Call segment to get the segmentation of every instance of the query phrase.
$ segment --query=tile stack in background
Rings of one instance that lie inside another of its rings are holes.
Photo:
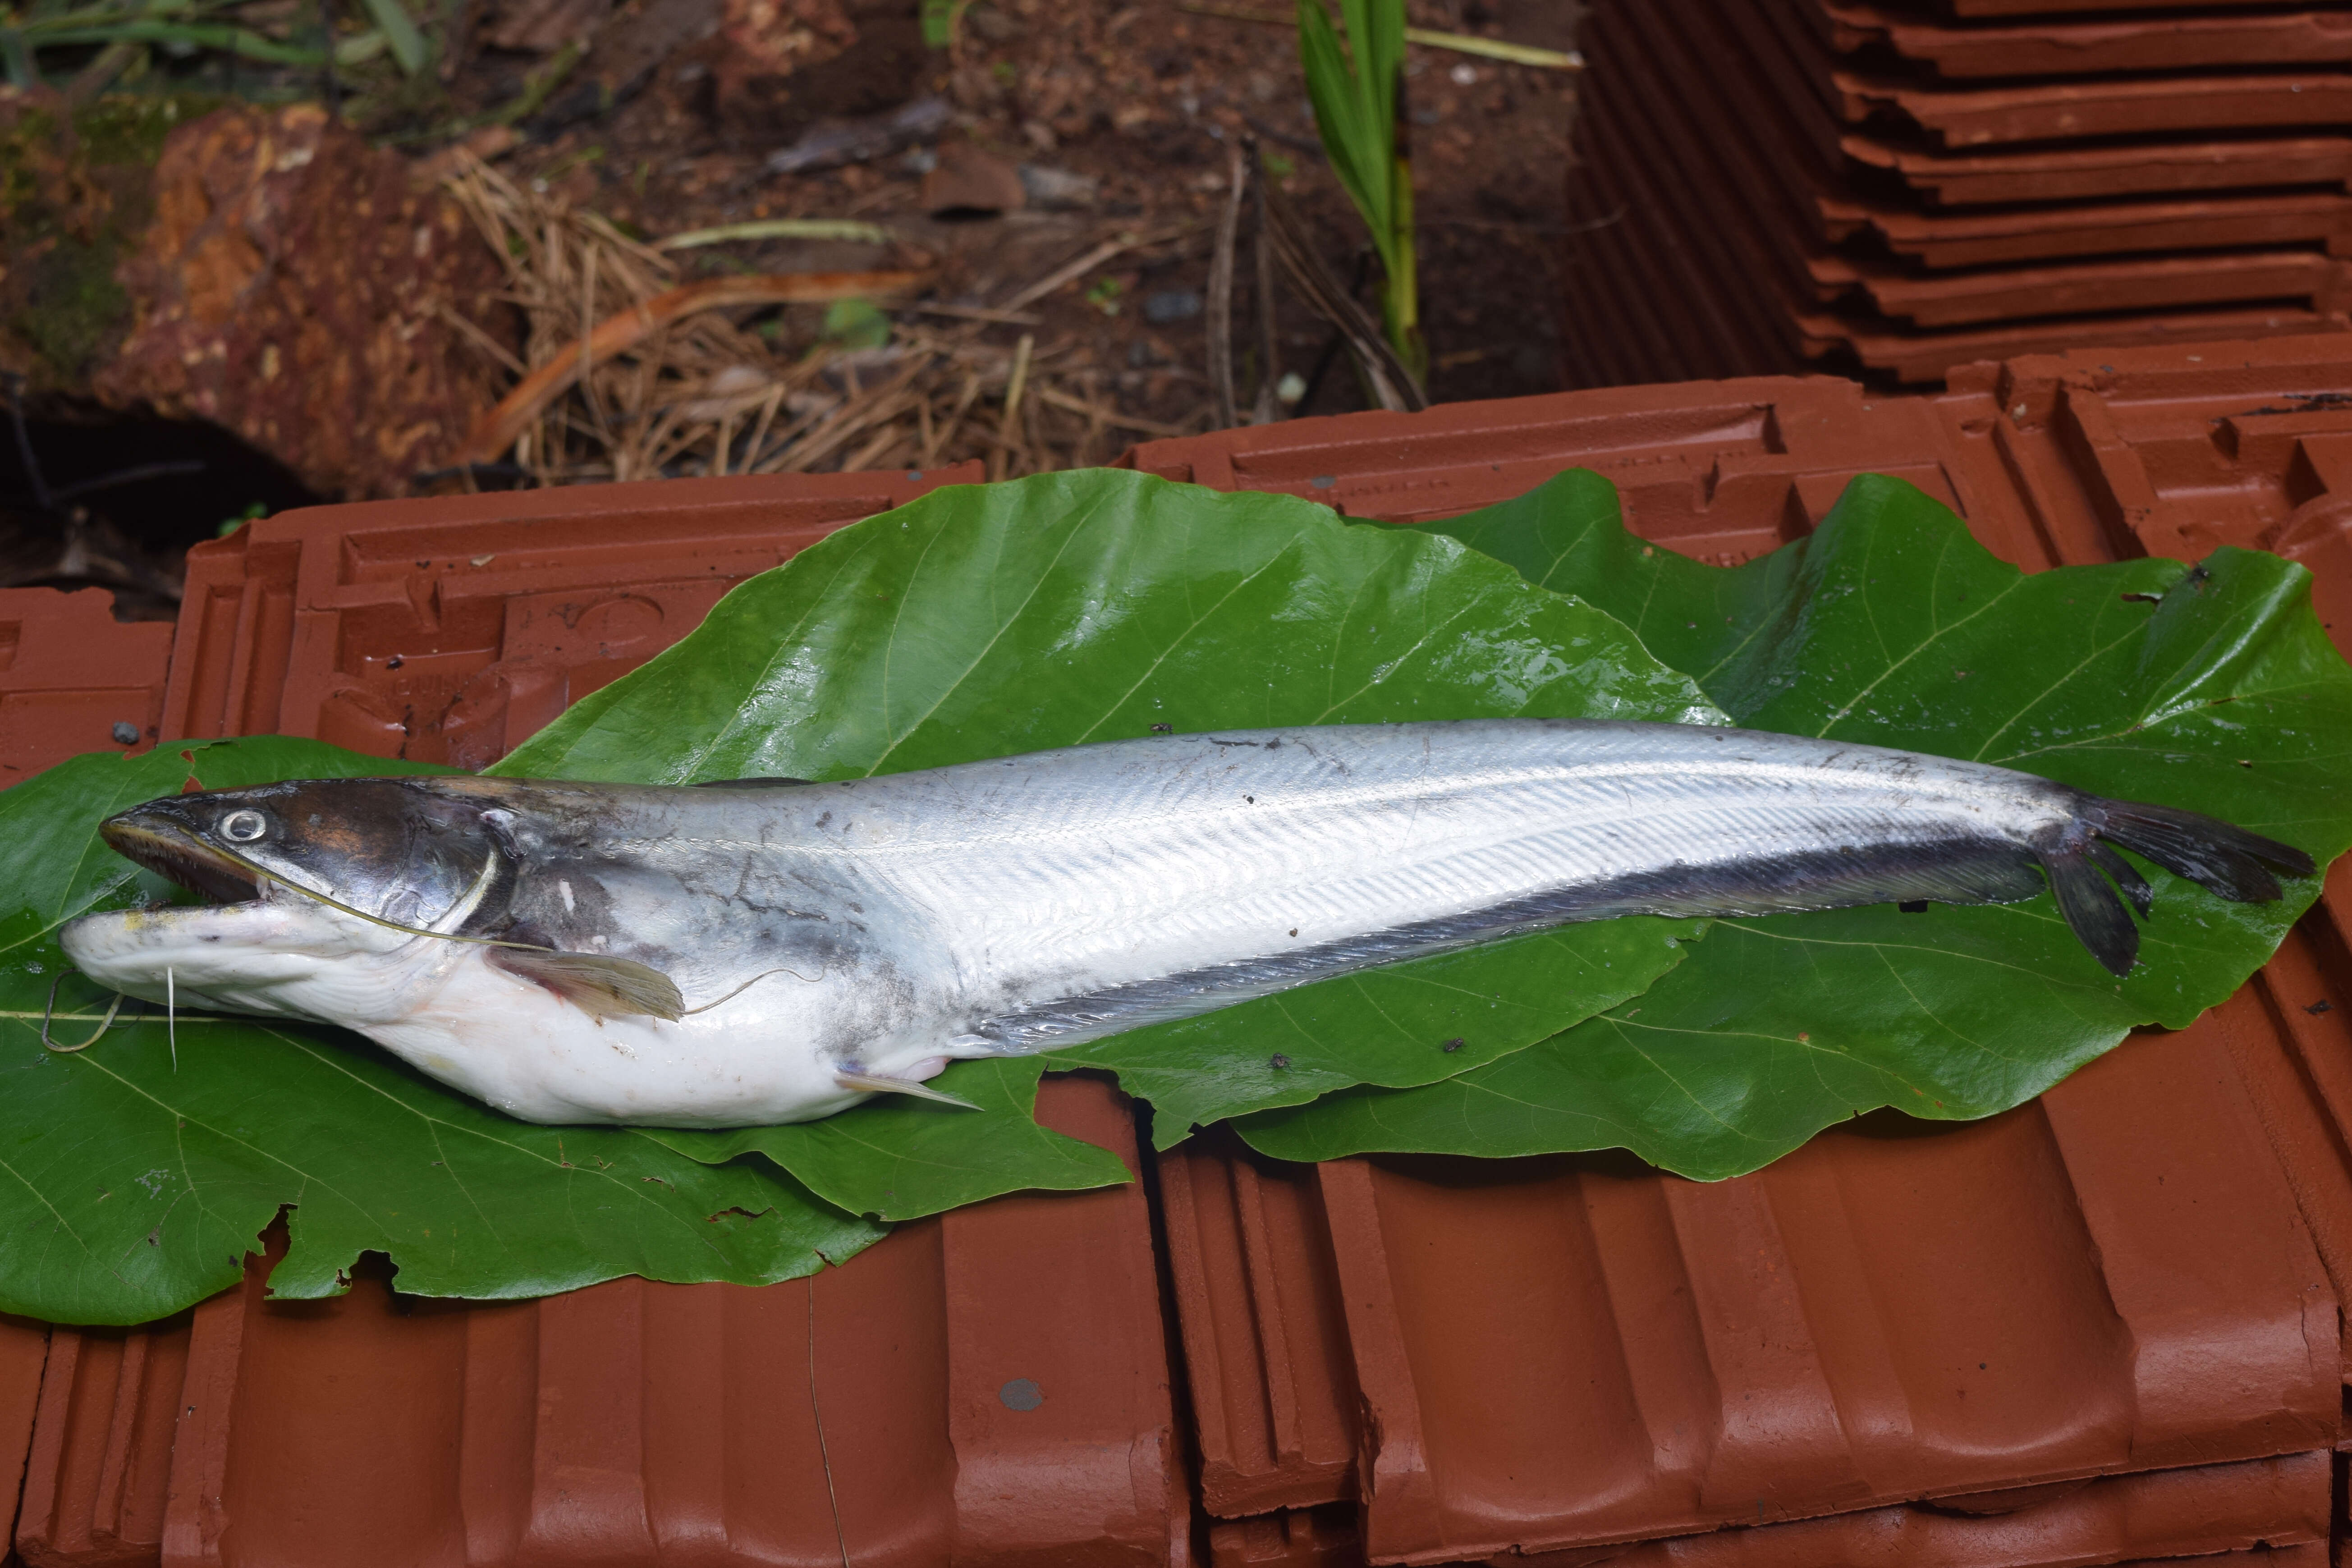
[[[2283,10],[2208,3],[2127,12],[2091,0],[1600,0],[1582,29],[1588,67],[1570,179],[1566,342],[1573,384],[1607,385],[1824,368],[1885,384],[1935,384],[1958,363],[2079,345],[2116,347],[2341,329],[2352,300],[2352,16],[2341,7]]]

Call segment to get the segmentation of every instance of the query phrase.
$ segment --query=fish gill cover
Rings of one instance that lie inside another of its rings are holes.
[[[1981,1116],[2037,1092],[2143,1022],[2184,1023],[2256,967],[2318,887],[2296,881],[2281,905],[2230,906],[2161,875],[2142,969],[2119,985],[2066,933],[2046,898],[2006,909],[1845,911],[1752,921],[1598,922],[1359,974],[1056,1054],[955,1065],[940,1083],[983,1110],[872,1102],[814,1124],[719,1132],[541,1127],[507,1120],[341,1031],[190,1016],[129,1016],[87,1052],[54,1056],[37,1040],[65,919],[165,892],[94,840],[104,815],[177,788],[402,770],[315,742],[271,739],[78,759],[0,797],[0,1309],[74,1321],[141,1321],[221,1289],[283,1205],[293,1246],[271,1276],[277,1295],[331,1295],[359,1251],[388,1253],[405,1291],[476,1297],[541,1294],[628,1272],[667,1280],[773,1281],[848,1257],[900,1218],[1024,1187],[1082,1187],[1125,1179],[1114,1155],[1036,1126],[1030,1109],[1043,1070],[1096,1068],[1152,1102],[1160,1142],[1229,1116],[1263,1149],[1304,1157],[1360,1148],[1497,1153],[1623,1144],[1669,1167],[1714,1177],[1755,1168],[1828,1121],[1884,1102],[1931,1116]],[[2340,759],[2352,731],[2352,678],[2312,617],[2301,569],[2251,552],[2023,575],[1981,551],[1948,512],[1897,480],[1862,479],[1814,537],[1736,572],[1699,566],[1629,536],[1606,482],[1582,473],[1434,531],[1348,524],[1310,503],[1096,471],[941,491],[834,536],[732,593],[685,642],[568,712],[496,770],[508,774],[675,782],[749,775],[845,778],[1171,730],[1520,714],[1720,720],[2005,763],[2115,795],[2204,809],[2330,858],[2352,840]],[[57,992],[58,1030],[70,1044],[95,1030],[106,998],[71,975]]]

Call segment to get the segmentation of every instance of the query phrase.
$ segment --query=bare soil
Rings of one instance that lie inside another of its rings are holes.
[[[515,177],[541,179],[639,232],[659,235],[765,217],[866,217],[888,223],[941,266],[940,298],[981,305],[1118,233],[1181,236],[1115,260],[1037,304],[1039,347],[1109,372],[1122,410],[1175,426],[1206,417],[1202,315],[1183,313],[1205,295],[1215,220],[1228,184],[1229,149],[1248,132],[1291,171],[1285,181],[1342,278],[1366,274],[1360,299],[1375,299],[1362,225],[1324,162],[1287,28],[1117,0],[991,0],[968,10],[955,51],[925,51],[911,5],[877,6],[856,15],[805,5],[786,14],[814,38],[780,84],[743,83],[727,61],[736,44],[725,32],[674,58],[621,110],[509,153],[499,165]],[[1433,400],[1510,396],[1557,389],[1565,177],[1574,75],[1412,45],[1407,66]],[[1092,178],[1091,204],[943,223],[923,216],[921,157],[895,154],[836,171],[778,176],[764,172],[767,156],[822,118],[881,113],[924,91],[947,96],[963,122],[950,134],[1011,161]],[[1571,44],[1571,9],[1559,0],[1420,0],[1415,24],[1565,49]],[[874,264],[871,249],[779,241],[698,256],[699,269],[785,270]],[[1280,370],[1308,376],[1324,355],[1328,331],[1297,302],[1285,303]],[[1304,413],[1335,413],[1364,405],[1343,360],[1321,377]],[[511,89],[527,60],[488,56],[475,68],[486,100]]]
[[[925,47],[913,0],[727,0],[719,32],[665,52],[655,8],[684,0],[625,0],[599,37],[653,37],[651,69],[603,43],[537,118],[473,140],[507,178],[648,237],[771,217],[866,218],[899,237],[890,253],[844,242],[740,242],[682,253],[682,277],[926,265],[938,276],[920,310],[897,313],[1004,360],[1026,335],[1036,371],[1118,417],[1063,423],[1086,434],[1024,455],[1027,468],[1106,461],[1133,439],[1206,429],[1212,418],[1204,331],[1210,265],[1238,144],[1254,136],[1335,270],[1373,308],[1377,276],[1360,222],[1324,160],[1297,68],[1293,29],[1206,11],[1274,9],[1270,0],[1187,9],[1168,0],[982,0],[967,10],[952,49]],[[1508,397],[1558,388],[1567,161],[1576,76],[1416,45],[1409,47],[1407,89],[1418,205],[1423,323],[1433,401]],[[71,586],[94,580],[121,591],[121,614],[167,615],[179,553],[246,508],[224,492],[193,513],[180,479],[127,485],[87,497],[89,522],[126,570],[79,576],[50,521],[0,503],[0,579]],[[508,104],[551,57],[543,46],[605,0],[485,0],[440,102],[361,122],[423,160],[454,158],[415,129]],[[1235,304],[1240,404],[1286,372],[1309,386],[1286,416],[1365,407],[1366,395],[1325,323],[1277,283],[1278,364],[1258,364],[1246,245]],[[814,126],[889,111],[929,93],[952,107],[950,129],[917,145],[824,172],[772,174],[768,157]],[[1573,0],[1413,0],[1415,25],[1558,48],[1572,46]],[[926,211],[924,172],[943,148],[974,148],[1000,176],[1025,164],[1033,195],[1014,211],[938,216]],[[33,444],[51,489],[103,476],[109,443],[36,425]],[[1113,253],[1003,322],[971,318],[1106,246]],[[769,334],[799,343],[817,335],[821,306],[779,310]],[[0,491],[28,491],[11,441],[0,445]],[[215,477],[254,467],[226,437],[207,465]],[[269,510],[295,502],[279,475],[249,500]],[[853,443],[814,467],[834,467],[869,447]]]

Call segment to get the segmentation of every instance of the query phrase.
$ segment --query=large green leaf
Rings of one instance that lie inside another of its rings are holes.
[[[80,912],[152,900],[167,889],[103,847],[93,829],[111,811],[178,790],[191,774],[214,788],[292,777],[425,771],[308,742],[273,739],[79,758],[0,794],[0,1309],[68,1322],[132,1323],[169,1313],[235,1281],[260,1231],[288,1207],[292,1247],[270,1276],[274,1293],[295,1298],[335,1294],[360,1251],[388,1253],[406,1291],[478,1297],[537,1296],[624,1274],[752,1283],[793,1278],[852,1255],[879,1237],[879,1226],[825,1203],[764,1161],[709,1166],[630,1130],[540,1127],[514,1121],[428,1079],[344,1032],[184,1014],[173,1026],[134,1005],[89,1048],[67,1056],[43,1047],[38,1030],[55,985],[54,1037],[68,1045],[89,1037],[102,1016],[106,994],[68,970],[53,932]]]
[[[168,891],[102,847],[93,830],[114,809],[179,788],[193,769],[205,786],[404,770],[315,742],[268,740],[78,759],[0,797],[0,1069],[15,1074],[0,1111],[0,1307],[71,1321],[135,1321],[167,1312],[227,1283],[269,1219],[288,1208],[294,1247],[272,1276],[281,1295],[331,1294],[361,1250],[388,1253],[406,1290],[480,1297],[542,1293],[629,1271],[667,1280],[784,1279],[855,1252],[879,1233],[863,1215],[917,1215],[1016,1188],[1089,1186],[1126,1179],[1116,1155],[1034,1124],[1034,1092],[1047,1066],[1110,1068],[1163,1100],[1163,1128],[1365,1080],[1417,1083],[1525,1045],[1638,991],[1681,957],[1691,922],[1621,921],[1305,989],[1255,1008],[1049,1058],[959,1064],[946,1084],[983,1110],[879,1102],[807,1126],[719,1132],[532,1127],[495,1114],[342,1032],[185,1016],[175,1029],[136,1008],[84,1053],[53,1055],[37,1038],[49,985],[63,977],[57,1026],[68,1040],[94,1028],[104,996],[64,968],[52,934],[66,918]],[[1714,717],[1694,685],[1650,660],[1622,628],[1448,541],[1350,526],[1304,502],[1232,500],[1122,473],[953,491],[845,532],[729,598],[689,642],[585,703],[515,758],[510,770],[589,777],[835,776],[961,760],[1150,729],[1530,711]]]
[[[1719,720],[1689,680],[1661,667],[1610,616],[1528,585],[1508,569],[1444,537],[1342,522],[1328,510],[1279,495],[1222,495],[1124,472],[1099,470],[945,490],[840,533],[728,595],[693,635],[627,679],[584,700],[498,767],[508,774],[677,782],[757,774],[837,779],[1173,730],[1534,714]],[[1052,1066],[1104,1068],[1155,1105],[1158,1136],[1172,1142],[1195,1124],[1360,1083],[1424,1084],[1515,1050],[1639,992],[1681,958],[1695,923],[1639,920],[1583,925],[1354,975],[1048,1056]],[[665,1136],[670,1146],[726,1155],[756,1147],[850,1207],[892,1215],[920,1213],[990,1186],[980,1169],[1008,1136],[990,1114],[866,1105],[812,1128]],[[919,1125],[946,1169],[935,1182],[915,1180],[885,1126]],[[970,1098],[979,1076],[1003,1068],[951,1067],[941,1086]],[[940,1152],[958,1138],[971,1141],[957,1163]]]
[[[1441,526],[1529,578],[1609,608],[1747,726],[1906,748],[2016,767],[2105,795],[2204,810],[2330,858],[2352,843],[2352,675],[2312,615],[2305,571],[2269,555],[2224,549],[2198,567],[2150,559],[2028,575],[1986,552],[1948,510],[1900,480],[1860,478],[1816,534],[1735,570],[1693,563],[1627,534],[1606,481],[1573,472],[1528,496]],[[1981,1117],[2035,1094],[2147,1022],[2178,1027],[2231,993],[2317,895],[2318,879],[2293,881],[2279,904],[2231,905],[2148,867],[2158,894],[2138,970],[2117,983],[2071,938],[2047,894],[2023,905],[1904,914],[1880,908],[1717,923],[1691,959],[1641,997],[1516,1056],[1428,1089],[1351,1091],[1243,1122],[1244,1136],[1265,1152],[1302,1160],[1377,1149],[1505,1154],[1621,1145],[1686,1175],[1718,1178],[1758,1167],[1835,1120],[1885,1104],[1927,1118]]]

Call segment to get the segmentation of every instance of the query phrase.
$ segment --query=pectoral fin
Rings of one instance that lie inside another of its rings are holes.
[[[841,1069],[835,1074],[837,1085],[842,1089],[870,1092],[900,1094],[959,1108],[977,1110],[982,1109],[965,1100],[933,1089],[919,1081]]]
[[[683,1016],[684,1003],[677,987],[667,975],[643,963],[623,958],[512,947],[494,947],[488,955],[490,964],[545,987],[596,1018],[644,1015],[675,1022]]]

